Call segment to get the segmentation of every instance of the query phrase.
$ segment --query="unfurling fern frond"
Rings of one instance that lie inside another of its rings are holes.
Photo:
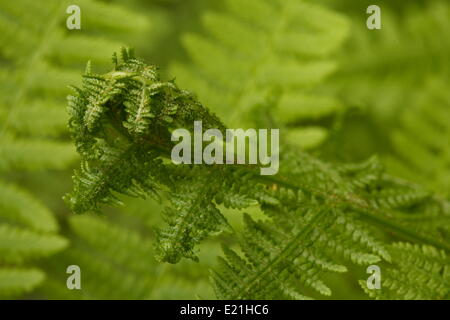
[[[116,66],[115,70],[105,75],[85,74],[82,89],[75,89],[76,95],[69,97],[69,108],[71,115],[70,125],[77,148],[83,158],[82,168],[74,177],[75,187],[74,192],[66,197],[74,212],[98,211],[101,205],[107,203],[119,203],[114,193],[145,197],[158,191],[169,189],[172,193],[172,204],[176,211],[176,218],[172,217],[168,208],[169,229],[161,231],[159,239],[162,261],[177,262],[181,256],[194,258],[190,251],[195,244],[205,237],[196,231],[197,223],[206,231],[207,225],[211,231],[218,230],[216,226],[223,224],[223,218],[212,203],[212,197],[189,199],[187,189],[196,175],[184,170],[171,172],[161,160],[162,155],[166,156],[172,146],[170,128],[186,127],[192,129],[194,120],[203,119],[203,126],[211,128],[223,128],[222,124],[196,101],[189,93],[179,89],[173,83],[160,81],[154,67],[147,66],[141,61],[134,58],[131,51],[123,50],[122,55],[123,63]],[[135,87],[144,88],[148,98],[143,101],[135,97]],[[198,215],[198,208],[208,209],[208,213],[202,217]],[[173,256],[170,247],[176,244],[177,249],[184,248],[183,254],[178,249]],[[178,179],[182,179],[185,175],[186,189],[181,188]],[[151,118],[138,115],[144,108]],[[182,208],[182,213],[178,212]]]
[[[317,123],[331,118],[343,109],[338,99],[315,92],[315,86],[335,70],[337,64],[329,57],[342,43],[348,31],[348,22],[344,17],[309,1],[300,0],[253,0],[249,1],[229,0],[224,3],[225,9],[220,12],[207,12],[202,17],[205,35],[189,33],[182,36],[183,45],[194,64],[174,63],[171,70],[181,84],[189,87],[201,97],[202,101],[231,126],[253,126],[263,124],[278,128],[286,128],[286,138],[295,144],[305,148],[317,146],[327,136],[327,128]],[[258,109],[258,118],[253,117]],[[273,100],[268,106],[268,100]]]
[[[448,223],[450,217],[449,204],[439,199],[420,188],[387,175],[377,158],[372,158],[362,163],[337,166],[325,163],[302,152],[293,152],[282,148],[280,171],[276,176],[260,176],[258,167],[250,165],[177,165],[170,163],[170,153],[173,143],[170,138],[172,129],[184,128],[192,132],[194,120],[203,120],[204,127],[223,129],[224,125],[189,93],[180,89],[172,82],[164,82],[159,79],[156,69],[135,58],[130,50],[123,50],[121,62],[114,55],[115,69],[104,75],[93,74],[89,67],[81,88],[74,88],[74,95],[69,98],[70,126],[77,149],[82,157],[82,169],[74,175],[74,191],[65,197],[74,212],[99,211],[103,205],[119,203],[118,194],[144,197],[152,193],[168,199],[165,217],[168,227],[157,231],[157,260],[174,263],[184,258],[197,260],[195,246],[208,237],[225,230],[234,232],[221,212],[222,206],[241,210],[257,205],[267,217],[261,221],[256,221],[246,214],[244,231],[238,233],[243,256],[225,247],[225,259],[221,259],[221,268],[212,274],[217,296],[223,298],[305,298],[313,295],[310,291],[325,295],[332,294],[324,276],[330,272],[346,272],[348,264],[399,263],[403,253],[390,249],[391,237],[435,247],[446,254],[450,251]],[[147,116],[136,116],[144,109]],[[146,94],[136,92],[136,88],[144,90]]]

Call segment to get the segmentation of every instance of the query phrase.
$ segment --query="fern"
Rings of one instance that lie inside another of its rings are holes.
[[[400,118],[400,125],[389,134],[392,143],[393,155],[386,154],[386,162],[390,171],[426,186],[445,197],[450,197],[450,174],[449,167],[450,157],[448,149],[450,138],[450,99],[446,84],[441,80],[430,80],[409,109],[404,111]],[[412,152],[416,155],[413,157],[408,156]]]
[[[112,224],[95,217],[87,216],[74,216],[70,221],[70,226],[76,236],[76,241],[70,249],[53,258],[50,270],[54,270],[52,280],[42,289],[45,290],[53,284],[62,292],[66,290],[64,280],[67,276],[60,271],[60,266],[63,261],[68,265],[74,264],[79,265],[82,271],[82,290],[78,292],[66,293],[70,298],[99,299],[117,299],[125,297],[129,299],[144,299],[152,288],[153,280],[149,275],[156,268],[147,259],[137,258],[134,256],[143,257],[152,255],[152,244],[138,234]],[[111,290],[112,286],[116,290]]]
[[[65,142],[51,137],[61,133],[65,128],[66,116],[64,108],[60,107],[67,91],[60,84],[77,82],[77,71],[74,67],[87,60],[86,54],[97,52],[100,58],[92,57],[99,63],[106,64],[102,56],[122,45],[111,36],[116,32],[145,31],[147,26],[145,21],[140,16],[131,14],[117,6],[107,6],[96,1],[87,0],[77,3],[87,12],[101,12],[101,15],[95,15],[95,23],[91,14],[83,15],[83,26],[89,29],[88,34],[66,33],[65,21],[66,17],[65,10],[71,2],[60,0],[50,1],[43,6],[29,0],[20,0],[13,3],[1,2],[0,26],[3,31],[0,41],[1,45],[0,54],[6,63],[0,74],[2,93],[0,103],[1,142],[2,167],[11,167],[30,166],[33,159],[37,157],[35,167],[46,168],[54,166],[54,162],[58,161],[57,167],[64,167],[75,158],[75,154]],[[118,24],[118,17],[127,17],[135,21],[132,27]],[[109,36],[109,40],[104,36],[100,38],[94,34],[100,31]],[[30,118],[34,113],[39,115],[48,113],[48,117]]]
[[[0,268],[0,290],[2,298],[13,296],[18,296],[33,289],[43,281],[45,277],[45,275],[42,271],[34,269],[30,269],[22,270],[16,268],[12,269]]]
[[[308,1],[265,1],[255,0],[249,1],[229,0],[224,3],[225,8],[219,12],[208,12],[202,15],[204,34],[187,33],[182,36],[182,42],[193,63],[189,64],[173,63],[171,70],[181,84],[188,86],[201,97],[202,101],[232,126],[261,125],[286,129],[286,137],[291,143],[306,148],[315,147],[323,141],[327,134],[327,126],[322,125],[342,111],[343,107],[337,99],[317,92],[316,85],[333,72],[336,68],[336,63],[330,57],[346,37],[348,30],[348,21],[340,15]],[[264,110],[255,117],[255,110]]]
[[[382,29],[374,31],[367,29],[360,16],[361,12],[367,7],[368,3],[361,3],[355,6],[351,1],[342,1],[331,5],[349,13],[354,19],[353,32],[348,43],[343,47],[340,60],[341,68],[329,80],[326,86],[338,97],[348,105],[352,107],[354,112],[348,114],[343,125],[328,142],[321,154],[328,159],[351,161],[358,161],[375,153],[379,154],[386,165],[389,173],[418,183],[428,188],[441,196],[448,198],[448,86],[449,72],[447,56],[450,48],[446,31],[449,26],[448,18],[450,8],[447,2],[438,0],[410,3],[406,7],[397,1],[383,1],[379,3],[382,11]]]
[[[53,213],[25,189],[5,182],[6,178],[14,181],[22,170],[30,171],[50,169],[65,169],[77,158],[76,152],[65,136],[67,116],[64,106],[64,98],[68,91],[62,84],[78,81],[78,69],[90,56],[99,64],[105,65],[104,53],[122,46],[118,39],[120,32],[138,34],[147,30],[148,24],[142,16],[127,11],[116,5],[106,5],[98,1],[86,0],[77,2],[84,12],[82,25],[89,32],[68,32],[65,25],[66,9],[70,1],[54,0],[43,3],[27,0],[0,3],[0,26],[2,33],[0,40],[0,59],[2,67],[0,71],[0,171],[2,175],[0,182],[0,296],[9,298],[24,295],[44,283],[46,272],[33,266],[67,247],[68,240],[58,235],[59,227]],[[123,18],[132,19],[135,23],[131,26],[126,23],[119,23]]]
[[[433,0],[417,5],[412,5],[403,10],[390,8],[391,4],[387,3],[382,6],[382,18],[383,28],[374,33],[367,29],[364,23],[354,23],[352,36],[342,52],[340,62],[341,68],[330,80],[330,86],[336,88],[336,93],[346,104],[370,110],[375,120],[386,129],[395,124],[397,113],[407,108],[409,104],[414,102],[414,95],[410,94],[426,89],[426,79],[430,76],[439,77],[448,77],[449,71],[447,59],[450,51],[450,43],[446,34],[449,27],[448,19],[450,7],[447,1]],[[360,22],[360,19],[354,20]]]
[[[436,0],[410,5],[405,10],[400,10],[399,5],[391,2],[381,3],[383,28],[374,32],[368,30],[363,23],[356,23],[350,40],[341,54],[341,69],[327,82],[337,96],[349,105],[360,109],[362,116],[350,118],[339,135],[334,136],[333,142],[336,147],[331,149],[332,157],[342,159],[360,159],[352,151],[357,145],[358,152],[367,155],[375,153],[380,154],[387,166],[388,172],[426,186],[440,195],[448,198],[448,111],[448,85],[449,73],[447,57],[450,49],[448,39],[445,35],[449,25],[448,19],[450,7],[447,2]],[[334,6],[348,8],[350,3],[343,2]]]
[[[322,280],[325,274],[331,272],[345,272],[347,267],[333,261],[339,257],[338,261],[347,261],[362,265],[368,265],[382,261],[389,263],[405,263],[403,258],[405,253],[391,252],[388,245],[381,239],[374,236],[377,225],[406,239],[420,242],[425,241],[448,250],[448,229],[441,230],[433,221],[433,214],[422,215],[420,220],[410,221],[421,212],[432,211],[447,222],[449,217],[448,208],[436,203],[418,190],[403,187],[383,176],[377,161],[371,160],[363,165],[345,166],[337,172],[324,164],[318,163],[313,167],[300,170],[301,175],[295,175],[295,168],[305,167],[306,159],[299,160],[290,170],[289,183],[284,180],[279,182],[277,192],[284,194],[279,205],[262,209],[272,218],[267,221],[256,222],[246,216],[246,229],[240,242],[243,257],[228,249],[224,249],[226,260],[221,260],[219,271],[213,272],[212,277],[217,294],[220,298],[231,299],[289,299],[307,298],[304,294],[309,288],[325,295],[331,295],[331,290]],[[401,289],[392,293],[399,298],[409,298]],[[408,264],[403,267],[407,270],[412,266]],[[441,241],[435,242],[439,237],[443,237]],[[410,284],[410,289],[414,290],[414,285]],[[313,189],[307,185],[313,183]]]
[[[441,0],[405,3],[392,0],[382,6],[383,30],[375,32],[366,31],[363,17],[364,3],[346,0],[329,2],[328,8],[345,9],[346,17],[309,0],[194,1],[187,4],[177,0],[123,1],[80,0],[76,3],[82,8],[82,31],[68,31],[65,26],[67,0],[54,0],[37,4],[30,0],[0,3],[0,174],[0,297],[38,297],[75,299],[151,299],[192,298],[194,291],[201,298],[217,298],[300,299],[362,295],[378,299],[449,299],[448,263],[450,205],[439,196],[448,197],[448,107],[448,40],[448,4]],[[281,170],[276,177],[262,177],[254,166],[177,166],[170,163],[171,131],[180,126],[192,130],[192,120],[202,120],[206,127],[244,126],[282,128]],[[377,151],[381,161],[375,157],[353,164],[328,163],[294,149],[319,147],[328,134],[339,130],[335,120],[354,105],[367,112],[370,121],[357,123],[376,137],[364,144],[356,132],[357,145],[336,139],[326,139],[355,162]],[[65,189],[66,173],[38,170],[66,169],[77,157],[66,136],[67,114],[62,106],[68,83],[76,84],[69,99],[70,130],[83,165],[74,175],[74,190],[65,198],[74,213],[107,211],[106,217],[87,215],[68,216],[54,195]],[[158,69],[134,58],[131,52],[124,50],[121,59],[113,56],[114,70],[104,74],[111,61],[105,58],[125,40],[146,49],[145,53],[162,67],[161,73],[176,75],[183,86],[191,88],[220,118],[205,109],[191,93],[178,88],[174,81],[161,81]],[[357,287],[358,274],[370,264],[382,267],[382,290],[367,289],[365,280]],[[66,289],[66,268],[75,263],[82,269],[82,291]],[[78,69],[90,58],[100,74],[93,73],[89,64],[80,83]],[[104,207],[125,203],[126,210],[111,210]],[[390,173],[424,185],[427,189],[394,177]],[[175,39],[181,36],[186,58]],[[219,252],[217,243],[223,243],[223,255]],[[366,125],[375,118],[377,127]],[[131,199],[127,196],[149,198],[145,200]],[[212,286],[207,285],[210,268]],[[163,24],[169,16],[174,23]],[[222,256],[214,268],[216,255]]]
[[[167,153],[171,144],[168,127],[192,127],[196,116],[203,118],[205,127],[224,127],[221,123],[186,92],[178,89],[172,82],[160,82],[155,69],[132,57],[132,52],[124,50],[122,54],[123,64],[117,65],[115,71],[103,76],[87,73],[84,77],[83,89],[74,88],[76,95],[69,97],[69,108],[71,115],[70,125],[78,149],[83,158],[82,168],[74,177],[75,191],[65,197],[75,212],[98,211],[102,203],[119,203],[114,191],[136,196],[144,196],[155,192],[163,187],[172,189],[173,195],[177,192],[174,186],[180,175],[185,175],[195,177],[195,173],[173,171],[174,177],[158,157],[163,153]],[[178,243],[179,237],[187,234],[188,238],[201,240],[202,235],[192,236],[182,228],[202,221],[197,215],[191,221],[193,206],[212,204],[212,198],[206,198],[203,204],[197,202],[185,203],[187,209],[180,222],[173,222],[170,231],[161,233],[161,249],[164,253],[160,259],[172,262],[179,260],[180,254],[178,249],[172,258],[172,248],[166,248],[164,237],[171,238],[171,245]],[[216,230],[224,221],[216,210],[209,208],[215,215],[206,215],[202,224],[211,225],[211,231]],[[146,105],[136,104],[144,100],[135,98],[137,86],[143,87],[149,97]],[[151,117],[134,117],[140,108],[144,108]],[[193,257],[189,252],[192,244],[182,242],[187,247],[183,255]],[[138,128],[147,128],[143,132]],[[109,133],[116,137],[111,139]],[[109,119],[109,123],[105,123],[105,119]],[[117,64],[116,56],[113,61]]]
[[[55,253],[67,247],[67,240],[56,234],[58,230],[58,224],[50,211],[26,192],[14,186],[0,182],[0,279],[0,296],[4,298],[18,295],[29,292],[42,282],[45,277],[45,272],[29,266],[29,262]]]
[[[211,276],[219,298],[307,298],[304,287],[329,296],[332,290],[324,283],[324,275],[330,272],[346,272],[346,264],[399,263],[405,253],[402,249],[392,250],[387,232],[396,238],[434,247],[445,252],[449,252],[448,234],[449,204],[418,187],[388,176],[377,159],[372,158],[363,163],[335,166],[324,163],[304,153],[283,150],[281,171],[276,177],[260,176],[257,168],[251,166],[215,165],[176,166],[167,161],[172,145],[169,134],[173,128],[183,127],[193,130],[193,120],[202,120],[205,127],[224,129],[224,125],[189,93],[180,89],[172,82],[161,81],[155,68],[135,58],[131,50],[123,50],[120,59],[113,55],[114,70],[103,75],[93,74],[89,64],[81,88],[74,87],[74,94],[69,97],[70,127],[78,151],[82,158],[81,169],[74,175],[74,191],[65,197],[74,212],[99,211],[104,204],[120,204],[118,194],[144,197],[151,195],[167,197],[169,201],[164,215],[169,227],[157,232],[157,260],[176,263],[182,258],[197,260],[195,246],[209,236],[225,231],[234,232],[221,211],[221,206],[242,210],[257,203],[267,217],[258,223],[245,214],[245,228],[239,237],[244,257],[225,247],[226,260],[221,260],[221,268]],[[393,288],[397,297],[408,297],[403,290]],[[430,293],[441,289],[429,286]]]
[[[103,217],[98,217],[90,215],[79,215],[71,217],[69,236],[72,240],[73,245],[67,250],[53,257],[48,263],[46,269],[50,271],[49,279],[41,286],[40,293],[44,296],[50,298],[56,296],[68,299],[150,299],[159,298],[169,299],[190,298],[191,289],[195,288],[197,293],[207,297],[211,296],[210,289],[207,280],[207,273],[205,269],[193,268],[191,262],[183,262],[176,266],[162,265],[150,257],[155,254],[154,247],[154,237],[147,234],[148,229],[142,227],[144,217],[152,218],[154,208],[141,201],[138,206],[145,204],[145,209],[140,218],[135,217],[140,229],[128,223],[115,219],[108,221]],[[67,290],[65,283],[67,275],[61,265],[67,266],[74,263],[80,266],[82,273],[82,290]],[[135,215],[133,208],[128,207],[128,222],[130,217]],[[207,253],[201,256],[212,261],[213,255]],[[209,246],[209,252],[216,252]]]

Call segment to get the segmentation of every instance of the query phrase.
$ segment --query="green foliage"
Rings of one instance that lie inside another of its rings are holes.
[[[33,289],[44,280],[45,276],[43,272],[38,270],[32,269],[22,270],[16,268],[12,269],[0,268],[0,290],[2,298],[13,296],[19,296],[19,295],[30,291]]]
[[[30,261],[51,255],[67,247],[67,240],[56,234],[58,230],[58,224],[50,211],[28,193],[14,186],[0,182],[0,297],[11,297],[31,291],[45,279],[45,273],[35,268],[30,267]]]
[[[442,80],[430,80],[407,110],[404,110],[399,120],[399,124],[390,135],[394,152],[386,156],[386,163],[391,172],[395,172],[398,175],[426,186],[445,197],[450,197],[450,151],[449,147],[450,135],[450,98],[448,87]],[[415,157],[409,157],[412,152]]]
[[[58,222],[48,208],[26,189],[3,181],[9,178],[14,179],[18,172],[51,169],[61,170],[73,163],[77,156],[72,145],[65,138],[67,115],[64,105],[64,98],[68,91],[64,84],[78,82],[78,69],[89,57],[104,66],[109,60],[104,58],[106,52],[116,49],[122,45],[117,39],[120,32],[138,34],[147,30],[148,24],[144,18],[116,6],[106,5],[100,1],[86,0],[76,2],[84,11],[82,27],[88,29],[87,33],[68,33],[65,23],[67,7],[71,1],[54,0],[43,3],[27,0],[20,0],[12,2],[1,1],[0,6],[0,27],[2,31],[0,42],[0,169],[2,176],[0,184],[0,296],[8,298],[22,295],[41,285],[46,277],[45,272],[33,265],[69,246],[67,239],[59,235]],[[135,20],[133,24],[119,23],[124,18]]]
[[[403,260],[405,252],[389,250],[388,241],[379,235],[379,231],[388,231],[412,241],[429,242],[448,251],[448,228],[443,231],[433,221],[437,218],[448,222],[449,217],[448,204],[437,202],[421,191],[394,181],[385,175],[377,160],[373,159],[359,165],[347,165],[336,171],[333,167],[305,157],[296,157],[295,161],[287,159],[283,164],[289,175],[278,182],[274,197],[279,199],[279,205],[263,205],[262,209],[268,214],[271,220],[256,222],[245,215],[245,230],[242,234],[240,244],[244,257],[224,248],[226,260],[221,260],[219,270],[212,275],[218,297],[228,299],[305,299],[305,290],[312,289],[324,295],[331,295],[331,290],[322,280],[328,272],[344,272],[348,269],[338,261],[366,265],[384,261],[388,263],[404,263],[404,271],[414,266]],[[393,297],[408,298],[404,290],[397,290],[393,286]],[[413,217],[420,214],[421,219],[413,221]],[[413,288],[413,280],[409,285]],[[430,287],[430,292],[436,292]]]
[[[195,235],[197,224],[209,226],[208,231],[217,231],[223,223],[222,215],[213,207],[206,207],[210,213],[203,216],[198,215],[198,207],[213,206],[211,197],[207,197],[203,194],[196,196],[196,200],[182,198],[192,183],[191,179],[199,179],[195,172],[185,172],[174,169],[168,170],[171,165],[164,164],[159,158],[162,154],[167,154],[172,144],[170,137],[170,129],[181,127],[192,128],[194,120],[200,119],[204,120],[204,126],[210,128],[223,127],[221,123],[205,109],[187,92],[179,89],[171,82],[161,82],[155,69],[134,58],[131,51],[122,50],[123,63],[119,64],[115,55],[113,60],[116,65],[115,70],[105,75],[93,75],[88,69],[83,81],[83,89],[74,88],[75,95],[69,97],[70,127],[82,160],[81,170],[74,176],[75,189],[66,198],[74,212],[98,211],[102,204],[120,203],[114,193],[124,193],[128,195],[144,197],[161,189],[171,192],[173,197],[173,212],[168,209],[167,216],[172,215],[169,229],[161,232],[159,238],[162,261],[177,262],[181,256],[194,258],[190,252],[194,243],[204,238],[203,231]],[[183,175],[187,176],[185,190],[179,182]]]
[[[62,261],[69,265],[75,263],[80,266],[82,273],[82,291],[66,292],[65,295],[71,298],[93,299],[97,298],[108,299],[119,299],[123,297],[130,299],[145,299],[150,292],[154,281],[151,275],[156,271],[155,266],[148,259],[152,253],[152,243],[137,233],[107,222],[100,218],[93,216],[83,215],[85,216],[75,216],[70,219],[70,224],[73,236],[76,241],[70,249],[52,258],[52,268],[56,271],[52,274],[59,276],[53,279],[44,289],[54,292],[55,288],[51,288],[52,284],[60,292],[64,292],[66,275],[61,273],[62,270],[57,271]]]
[[[450,52],[450,44],[449,39],[446,35],[449,28],[450,5],[447,1],[434,0],[425,2],[422,6],[412,5],[401,10],[391,8],[389,3],[382,5],[382,29],[372,33],[366,28],[365,23],[354,23],[351,37],[341,54],[341,68],[330,81],[330,85],[338,88],[337,95],[349,105],[367,108],[372,112],[374,119],[378,121],[386,128],[392,126],[396,119],[396,114],[403,109],[407,109],[410,103],[414,101],[414,93],[426,88],[426,81],[429,76],[440,77],[449,75],[448,57]]]
[[[65,10],[71,2],[60,0],[48,1],[44,6],[29,0],[20,0],[12,3],[2,1],[0,21],[2,32],[0,53],[4,66],[0,73],[0,82],[3,93],[0,99],[1,144],[0,153],[2,157],[0,168],[21,168],[21,164],[27,167],[46,168],[51,167],[62,168],[75,159],[75,153],[71,151],[69,145],[53,137],[65,129],[66,115],[61,103],[67,93],[64,83],[75,83],[78,78],[77,68],[89,58],[96,59],[92,54],[98,53],[98,63],[105,63],[104,57],[106,52],[117,49],[121,44],[114,39],[118,31],[127,32],[146,31],[147,22],[141,18],[115,6],[107,6],[97,1],[85,0],[78,3],[86,13],[86,17],[83,21],[83,26],[89,30],[88,34],[67,33],[65,23]],[[124,16],[136,21],[132,26],[118,23]],[[49,117],[40,117],[28,118],[34,114],[44,114],[48,112]],[[101,12],[101,15],[95,15],[95,22],[90,12]],[[95,35],[99,32],[103,33],[101,37]],[[35,120],[30,123],[29,119]]]
[[[188,92],[178,89],[173,82],[161,82],[154,67],[134,58],[131,51],[123,49],[120,62],[114,54],[115,70],[103,75],[94,75],[88,66],[82,89],[74,88],[75,95],[69,97],[70,127],[82,160],[82,169],[74,175],[75,189],[66,199],[76,213],[99,210],[101,205],[119,203],[117,193],[144,197],[150,194],[164,194],[169,200],[165,214],[168,227],[157,232],[157,260],[174,263],[184,257],[196,260],[194,246],[207,237],[224,230],[233,231],[220,211],[219,204],[243,210],[256,202],[267,217],[265,221],[256,222],[245,214],[245,228],[240,234],[240,247],[246,258],[225,247],[226,260],[221,260],[221,269],[212,276],[217,296],[221,298],[234,299],[305,298],[305,287],[324,295],[331,295],[331,290],[322,279],[327,272],[344,272],[348,269],[338,261],[363,265],[384,261],[388,263],[399,261],[403,256],[401,248],[391,254],[388,249],[390,241],[383,233],[390,232],[399,238],[435,246],[445,251],[450,249],[448,241],[450,213],[446,202],[436,199],[424,190],[387,176],[378,160],[374,157],[363,163],[334,166],[322,162],[302,153],[284,150],[281,171],[276,177],[260,176],[255,167],[232,165],[174,165],[167,161],[171,144],[170,133],[173,128],[184,127],[192,130],[193,120],[202,120],[207,128],[224,127],[217,118],[195,100]],[[399,297],[408,297],[403,289],[394,292]],[[136,117],[140,113],[148,116]]]
[[[80,0],[83,29],[68,31],[65,25],[67,0],[51,0],[39,4],[30,0],[1,2],[0,8],[0,298],[103,299],[183,299],[203,298],[308,299],[313,298],[450,299],[448,260],[450,232],[449,176],[448,3],[442,0],[419,1],[381,0],[383,30],[367,31],[364,12],[371,1],[249,0],[151,0]],[[171,130],[182,127],[192,130],[193,120],[202,120],[205,129],[230,127],[281,128],[280,172],[275,176],[261,176],[257,167],[238,165],[175,165],[170,162]],[[381,290],[367,289],[365,269],[372,263],[381,267]],[[82,290],[68,290],[66,267],[73,264],[81,266]],[[69,167],[80,155],[82,164],[73,177],[73,190],[64,198],[76,215],[69,213],[59,197],[69,189]],[[135,46],[143,56],[161,69],[135,58],[129,49],[113,57],[113,71],[108,56],[123,44]],[[193,90],[198,98],[162,77],[175,77],[182,86]],[[64,105],[68,84],[73,84],[67,115]],[[99,74],[88,65],[80,82],[80,69],[90,60]],[[67,116],[75,147],[68,143]],[[338,164],[336,158],[356,163]],[[310,148],[313,156],[300,150]]]
[[[447,198],[449,194],[448,148],[449,104],[448,96],[450,43],[446,35],[449,28],[450,4],[444,1],[434,0],[404,6],[390,1],[382,1],[380,5],[382,9],[382,29],[374,32],[368,31],[363,23],[354,23],[351,37],[341,54],[340,62],[342,67],[327,83],[332,92],[348,105],[360,109],[365,117],[356,119],[364,129],[356,131],[349,130],[350,125],[357,128],[358,124],[347,123],[343,130],[348,130],[340,140],[333,136],[336,147],[332,153],[342,153],[338,158],[355,159],[353,149],[367,149],[366,156],[375,153],[381,154],[390,173],[419,183]],[[335,5],[347,9],[352,6],[349,0]],[[366,3],[362,3],[353,14],[359,14]],[[369,135],[370,139],[362,140],[361,136]]]
[[[77,215],[70,218],[70,231],[68,235],[72,240],[73,245],[69,249],[51,258],[46,267],[50,272],[49,278],[41,287],[39,292],[42,296],[50,298],[56,296],[71,299],[167,299],[192,298],[192,290],[203,297],[213,297],[207,279],[207,269],[195,268],[192,262],[182,262],[177,265],[164,265],[151,258],[155,255],[154,245],[155,237],[144,225],[149,218],[155,224],[155,212],[157,208],[150,206],[148,202],[138,201],[134,204],[128,201],[127,213],[126,217],[117,216],[109,221],[105,218],[92,215]],[[82,290],[67,290],[66,285],[67,274],[62,266],[67,266],[75,263],[80,266],[82,273]],[[203,265],[212,267],[217,250],[212,245],[206,245],[207,250],[201,256]]]
[[[364,281],[360,283],[370,297],[378,299],[399,299],[398,292],[405,299],[416,299],[420,300],[431,299],[447,300],[450,298],[449,273],[449,264],[448,255],[443,252],[429,246],[424,246],[414,245],[407,243],[394,243],[389,250],[399,257],[398,262],[390,268],[383,282],[384,289],[378,290],[368,290]]]
[[[204,13],[201,18],[205,34],[191,33],[182,34],[182,42],[193,63],[173,63],[171,70],[181,84],[190,87],[200,98],[202,102],[210,107],[223,119],[232,126],[261,125],[287,129],[286,138],[292,143],[305,148],[315,147],[323,141],[327,134],[327,127],[319,124],[343,111],[343,107],[339,101],[333,97],[317,92],[316,85],[322,81],[336,69],[336,63],[330,57],[342,43],[348,32],[348,21],[341,15],[314,4],[310,1],[284,0],[277,1],[257,0],[244,1],[230,0],[224,2],[224,8],[218,11]]]

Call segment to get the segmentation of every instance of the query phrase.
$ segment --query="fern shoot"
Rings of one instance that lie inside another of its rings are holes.
[[[192,131],[194,120],[202,120],[205,127],[225,129],[225,125],[190,93],[177,87],[173,81],[165,82],[160,79],[157,68],[135,58],[131,50],[123,48],[120,58],[113,56],[114,70],[105,74],[94,74],[89,63],[81,87],[73,87],[73,95],[69,96],[70,129],[76,146],[82,160],[81,167],[74,175],[74,190],[64,198],[75,213],[99,212],[104,205],[116,205],[121,203],[119,194],[138,197],[152,196],[167,199],[164,215],[167,227],[157,230],[156,257],[161,262],[178,263],[183,257],[198,261],[196,246],[207,238],[222,233],[236,233],[242,254],[224,246],[225,256],[211,278],[218,297],[232,299],[251,299],[308,298],[312,291],[327,296],[333,293],[324,279],[326,274],[346,272],[352,264],[363,265],[382,263],[393,267],[403,259],[410,246],[397,241],[431,247],[445,260],[450,249],[448,221],[450,217],[449,204],[417,186],[387,175],[378,158],[372,158],[362,163],[337,166],[325,163],[303,152],[282,148],[280,172],[275,176],[261,176],[254,165],[177,165],[170,162],[171,132],[176,128],[182,127]],[[249,214],[244,214],[244,229],[241,233],[233,229],[222,213],[222,208],[234,208],[243,213],[255,204],[266,214],[264,219],[256,222]],[[447,272],[436,269],[432,272],[423,270],[423,284],[429,292],[428,297],[439,298],[448,297],[449,287],[436,284],[439,279],[446,282]],[[412,281],[407,291],[391,284],[390,288],[398,297],[421,296],[414,290],[419,290]],[[427,256],[418,254],[416,263],[405,268],[427,266]]]

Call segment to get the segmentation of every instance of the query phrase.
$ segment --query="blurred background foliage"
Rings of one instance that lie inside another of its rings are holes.
[[[109,71],[111,53],[125,45],[135,47],[138,56],[159,67],[166,78],[175,78],[181,87],[191,90],[230,127],[273,127],[282,129],[282,139],[293,148],[303,148],[329,161],[359,161],[378,153],[390,173],[423,185],[444,197],[450,198],[450,92],[449,88],[450,24],[450,3],[444,0],[412,1],[322,0],[318,1],[282,0],[103,0],[50,0],[46,1],[17,0],[0,2],[0,205],[0,298],[103,299],[156,299],[215,298],[208,280],[209,272],[220,252],[219,242],[212,239],[200,247],[200,263],[184,261],[176,265],[155,263],[153,256],[154,227],[161,224],[161,205],[152,201],[124,199],[128,210],[107,209],[102,216],[92,215],[73,216],[60,198],[71,188],[71,174],[78,161],[67,132],[66,96],[69,92],[67,85],[80,83],[80,75],[87,61],[91,60],[98,73]],[[330,280],[335,298],[367,298],[354,279],[365,278],[365,270],[356,267],[348,273]],[[371,31],[366,28],[366,7],[377,3],[382,9],[382,30]],[[66,9],[72,3],[81,7],[81,30],[70,31],[65,27]],[[68,290],[66,268],[72,264],[80,265],[82,272],[82,290]],[[230,210],[223,210],[236,228],[240,228],[240,219]],[[233,245],[234,237],[224,234],[219,239]]]

